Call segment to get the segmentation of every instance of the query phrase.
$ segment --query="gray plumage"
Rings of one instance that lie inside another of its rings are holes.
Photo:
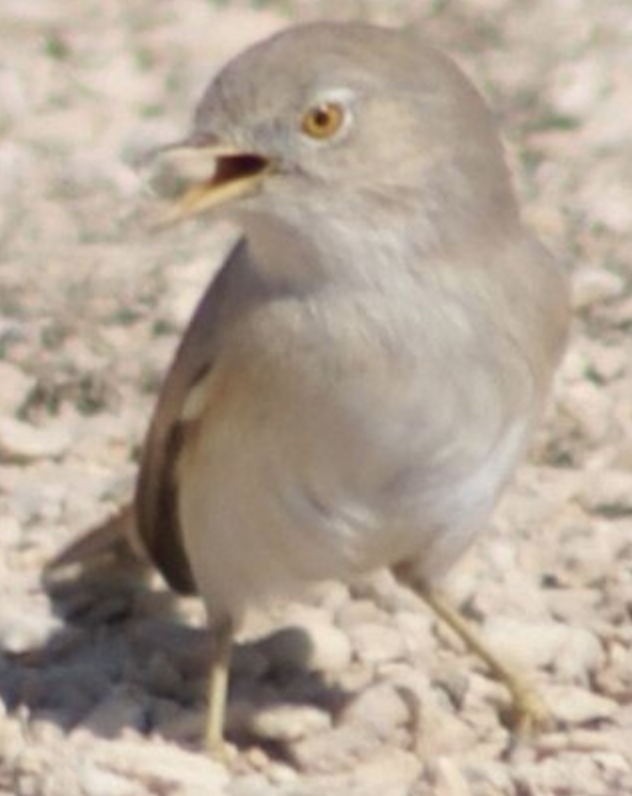
[[[168,580],[181,589],[198,586],[212,614],[239,615],[248,604],[314,579],[347,577],[378,566],[412,562],[422,580],[434,579],[456,560],[483,526],[530,436],[562,347],[566,325],[566,294],[561,270],[520,222],[493,120],[481,98],[450,61],[411,34],[358,25],[317,24],[291,30],[249,50],[220,73],[203,98],[196,115],[193,141],[221,143],[264,156],[274,167],[257,192],[226,207],[245,234],[206,293],[166,382],[143,459],[138,500],[142,536]],[[307,107],[330,100],[345,104],[348,128],[333,141],[312,141],[300,133],[298,122]]]
[[[385,565],[414,587],[506,684],[514,696],[519,726],[533,728],[547,719],[542,701],[496,658],[433,589],[434,582],[458,559],[485,526],[540,417],[568,331],[568,289],[564,273],[521,222],[493,118],[482,99],[453,63],[415,35],[358,24],[320,23],[293,28],[246,51],[220,73],[201,100],[190,138],[161,154],[163,162],[182,167],[190,184],[165,218],[172,221],[219,208],[241,228],[241,237],[208,288],[186,332],[163,385],[144,448],[135,503],[138,536],[144,550],[176,590],[201,593],[216,632],[207,738],[210,748],[221,749],[232,631],[247,607],[322,579],[346,579]],[[96,534],[74,551],[103,549]]]

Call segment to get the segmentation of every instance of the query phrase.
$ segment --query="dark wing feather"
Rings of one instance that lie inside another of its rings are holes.
[[[177,461],[183,441],[182,413],[188,395],[197,382],[207,374],[213,363],[213,344],[218,321],[219,307],[226,292],[231,268],[243,253],[246,244],[241,240],[236,243],[203,296],[184,335],[162,387],[143,450],[135,500],[139,535],[146,552],[172,588],[184,594],[195,593],[196,589],[191,570],[184,547],[179,520],[177,487],[175,476]]]

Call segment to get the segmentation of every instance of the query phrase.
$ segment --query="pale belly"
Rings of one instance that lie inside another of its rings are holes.
[[[410,379],[407,391],[380,386],[373,391],[362,388],[356,399],[341,400],[339,384],[335,401],[325,388],[319,396],[301,394],[300,385],[281,393],[268,383],[240,390],[241,400],[226,400],[226,390],[216,390],[221,400],[208,406],[178,465],[179,503],[184,540],[198,586],[210,612],[238,614],[259,600],[294,591],[306,583],[323,579],[348,579],[361,572],[406,561],[415,561],[421,575],[429,580],[442,574],[461,554],[487,521],[499,493],[524,448],[528,428],[500,406],[488,412],[492,396],[480,394],[476,409],[479,415],[461,427],[463,409],[459,395],[436,406],[431,413]]]

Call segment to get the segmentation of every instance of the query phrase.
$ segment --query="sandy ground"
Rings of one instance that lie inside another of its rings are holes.
[[[142,796],[146,794],[332,796],[621,796],[632,793],[632,137],[632,8],[628,0],[467,0],[456,2],[255,3],[151,0],[2,0],[0,7],[0,793],[28,796]],[[485,538],[450,578],[452,595],[492,642],[539,683],[556,717],[556,728],[528,743],[515,742],[502,721],[507,695],[420,603],[382,575],[354,586],[326,585],[301,605],[282,606],[252,619],[237,653],[230,725],[241,754],[228,770],[203,753],[204,677],[209,645],[199,604],[173,601],[159,586],[125,569],[69,590],[54,604],[39,585],[42,566],[63,543],[112,511],[129,492],[136,453],[160,376],[194,301],[230,236],[227,228],[183,229],[158,238],[141,234],[133,220],[139,185],[132,165],[144,149],[182,135],[194,100],[219,64],[245,45],[293,19],[335,14],[394,21],[414,19],[454,54],[492,100],[504,125],[526,214],[543,239],[573,270],[576,321],[572,345],[560,375],[554,408],[529,462],[522,467]]]

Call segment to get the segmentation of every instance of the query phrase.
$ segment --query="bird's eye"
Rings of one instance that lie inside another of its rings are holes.
[[[343,108],[340,104],[332,102],[324,102],[309,109],[304,115],[302,119],[301,126],[302,132],[312,138],[320,140],[330,138],[341,129],[344,119],[344,112]]]

